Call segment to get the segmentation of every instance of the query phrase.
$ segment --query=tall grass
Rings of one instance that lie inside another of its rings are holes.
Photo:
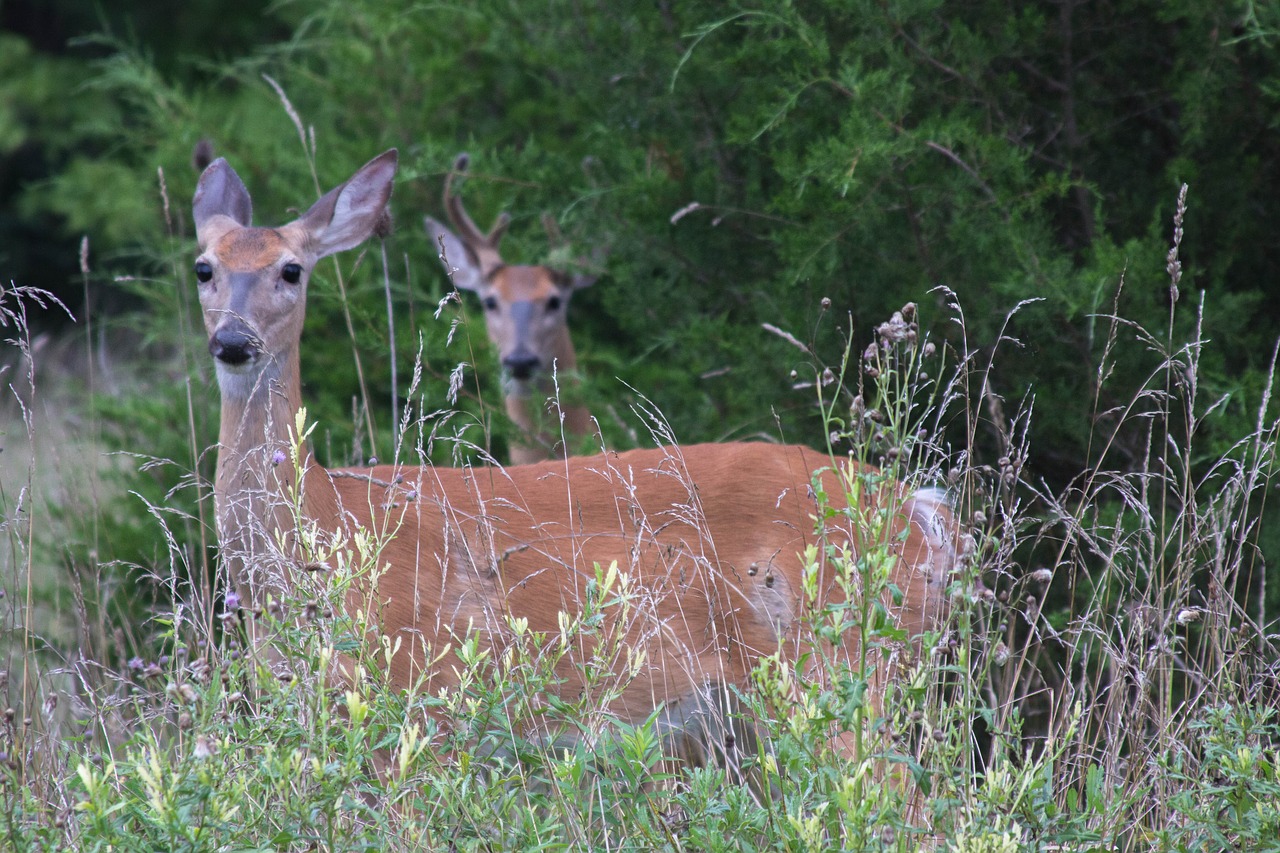
[[[917,307],[908,305],[878,328],[872,346],[827,368],[805,343],[775,328],[814,359],[812,377],[798,377],[828,423],[834,465],[851,454],[918,488],[945,486],[973,544],[952,588],[953,612],[945,628],[911,642],[892,620],[886,519],[861,517],[871,547],[837,556],[850,605],[805,608],[821,660],[844,631],[859,632],[861,655],[808,670],[766,660],[751,690],[708,696],[706,713],[728,716],[736,744],[672,742],[680,723],[659,709],[644,725],[626,726],[608,714],[611,686],[628,655],[624,635],[642,595],[618,566],[598,566],[578,613],[565,613],[558,636],[539,636],[512,619],[500,653],[474,635],[460,639],[461,686],[438,695],[390,690],[383,674],[395,649],[340,604],[353,584],[378,571],[376,535],[347,542],[349,572],[317,572],[277,608],[251,615],[209,582],[189,528],[210,539],[207,512],[149,501],[162,587],[144,620],[126,623],[105,601],[128,592],[114,567],[95,564],[91,547],[64,549],[61,569],[41,541],[59,535],[109,538],[120,482],[106,476],[84,505],[83,470],[47,470],[35,404],[44,393],[38,353],[26,337],[27,311],[56,310],[35,291],[10,288],[3,303],[11,360],[10,421],[32,449],[25,469],[5,468],[0,691],[0,836],[7,846],[91,849],[510,849],[517,848],[810,849],[1276,849],[1280,835],[1280,677],[1256,537],[1275,469],[1276,417],[1269,391],[1258,403],[1254,428],[1217,459],[1199,449],[1223,400],[1203,400],[1198,377],[1208,340],[1174,341],[1172,314],[1156,329],[1119,316],[1102,317],[1092,462],[1062,489],[1036,479],[1028,433],[1033,397],[1012,406],[993,391],[999,359],[1023,357],[1015,340],[969,342],[963,311],[953,292],[939,291],[939,334],[925,335]],[[241,646],[247,618],[271,622],[283,668],[267,671]],[[186,404],[184,483],[202,466],[208,425]],[[1102,408],[1109,376],[1146,369],[1144,390],[1122,407]],[[400,447],[450,440],[427,414],[401,420]],[[579,699],[555,698],[557,665],[568,657],[591,687]],[[84,507],[89,524],[65,533],[42,500]],[[1178,292],[1177,239],[1169,259],[1171,312],[1188,310]],[[874,473],[845,477],[849,492],[878,487]],[[640,412],[656,439],[670,442],[658,412]],[[857,744],[849,760],[831,747],[837,732]],[[435,414],[440,402],[417,394],[413,410]],[[340,655],[355,669],[352,679],[332,677]]]

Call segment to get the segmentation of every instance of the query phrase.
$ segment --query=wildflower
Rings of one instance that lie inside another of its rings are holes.
[[[193,755],[197,760],[205,760],[213,756],[216,752],[216,745],[210,737],[202,734],[196,737]]]
[[[227,593],[224,600],[224,610],[231,612],[238,610],[240,606],[240,599],[238,594],[234,590]]]
[[[207,684],[209,680],[210,670],[208,662],[202,659],[197,659],[190,664],[189,669],[192,679],[201,684]]]
[[[134,656],[128,660],[127,665],[131,671],[137,671],[143,669],[145,663],[142,658],[138,656]]]
[[[1180,626],[1185,626],[1192,622],[1198,621],[1203,614],[1203,609],[1194,607],[1192,608],[1182,608],[1176,615],[1175,619]]]
[[[272,456],[272,464],[277,466],[284,463],[288,457],[282,449],[276,449]]]
[[[993,663],[997,666],[1004,666],[1007,662],[1010,656],[1010,650],[1004,642],[999,642],[993,650],[992,657]]]
[[[914,331],[908,323],[902,312],[895,312],[889,321],[880,325],[876,330],[877,334],[885,344],[898,343],[910,339]]]
[[[1045,568],[1041,568],[1032,573],[1031,578],[1033,581],[1041,585],[1045,585],[1049,584],[1053,576],[1052,570]]]

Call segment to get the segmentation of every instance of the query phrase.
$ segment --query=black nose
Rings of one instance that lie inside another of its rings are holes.
[[[208,345],[209,351],[212,356],[225,364],[232,366],[239,366],[257,357],[259,350],[252,336],[243,330],[237,329],[218,329],[210,339]]]
[[[527,353],[517,353],[503,358],[503,364],[514,378],[522,380],[530,378],[540,367],[540,358],[535,355]]]

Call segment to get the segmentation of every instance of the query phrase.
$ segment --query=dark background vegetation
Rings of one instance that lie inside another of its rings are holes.
[[[105,445],[167,462],[125,475],[127,487],[155,501],[198,506],[194,475],[211,472],[212,454],[192,458],[187,396],[200,445],[214,442],[217,399],[196,318],[189,215],[195,142],[207,137],[251,187],[258,224],[278,224],[317,197],[306,155],[290,117],[264,74],[278,82],[314,138],[319,187],[326,190],[388,146],[402,152],[386,275],[396,308],[396,341],[389,340],[381,261],[375,246],[357,266],[344,259],[345,305],[329,266],[313,281],[304,350],[305,393],[334,465],[392,453],[390,350],[400,354],[399,394],[408,390],[408,363],[421,344],[426,371],[421,405],[442,408],[447,374],[484,342],[477,310],[463,300],[469,331],[445,345],[456,307],[432,316],[447,286],[421,227],[422,214],[440,215],[440,185],[457,151],[473,154],[467,205],[483,224],[505,208],[515,217],[504,251],[511,262],[569,261],[607,247],[606,276],[575,298],[572,322],[593,410],[614,447],[646,442],[630,407],[642,393],[666,416],[681,443],[765,436],[821,446],[825,431],[809,389],[792,389],[822,368],[760,324],[786,328],[832,365],[871,342],[875,326],[906,301],[920,302],[932,338],[957,344],[960,330],[931,289],[942,284],[959,294],[969,342],[993,348],[1003,329],[1023,347],[995,365],[992,390],[1012,408],[1032,404],[1030,478],[1060,489],[1099,454],[1090,439],[1160,363],[1136,338],[1120,338],[1127,372],[1098,387],[1102,315],[1116,311],[1174,342],[1191,339],[1203,303],[1199,398],[1223,401],[1207,427],[1216,454],[1254,426],[1280,324],[1280,261],[1273,230],[1280,213],[1280,13],[1275,5],[1201,0],[1025,3],[886,0],[617,3],[557,0],[409,4],[379,0],[316,2],[3,0],[0,12],[0,279],[52,290],[77,320],[50,313],[32,322],[55,339],[94,334],[95,369],[58,378],[71,385],[135,363],[146,391],[86,386]],[[166,559],[141,503],[116,509],[118,529],[58,544],[54,559],[160,565]],[[491,356],[470,373],[460,406],[491,429],[496,453],[505,445]],[[1180,184],[1190,185],[1179,291],[1172,294],[1165,265]],[[538,218],[554,215],[573,247],[553,258]],[[1116,467],[1144,451],[1121,444],[1108,450]],[[89,237],[89,276],[80,273],[80,240]],[[375,436],[361,430],[360,405],[373,412]],[[980,429],[975,453],[996,446]],[[1280,556],[1263,527],[1263,551]]]

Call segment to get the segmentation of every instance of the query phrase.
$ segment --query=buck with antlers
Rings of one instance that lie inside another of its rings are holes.
[[[465,210],[461,197],[453,190],[454,177],[466,172],[470,160],[465,153],[457,156],[444,187],[444,205],[455,232],[429,216],[424,223],[447,274],[458,289],[477,293],[483,307],[488,337],[497,351],[504,376],[503,388],[506,413],[519,432],[510,443],[510,463],[520,465],[568,455],[593,431],[590,412],[581,404],[561,403],[561,394],[578,365],[567,323],[567,311],[573,293],[596,282],[594,276],[572,275],[544,266],[510,265],[503,262],[498,248],[511,218],[504,211],[487,234],[481,231]]]
[[[356,472],[331,472],[317,462],[297,420],[301,401],[299,353],[308,282],[320,258],[354,247],[369,236],[390,197],[397,159],[394,149],[374,159],[294,221],[277,228],[252,226],[250,194],[224,159],[204,171],[193,200],[200,253],[194,269],[222,402],[215,495],[219,544],[236,591],[245,607],[259,607],[316,577],[316,560],[343,564],[331,551],[349,549],[361,527],[383,538],[377,565],[346,604],[376,615],[376,629],[402,648],[389,662],[391,684],[437,691],[457,684],[458,659],[446,650],[474,629],[488,649],[500,649],[519,629],[557,636],[562,612],[579,613],[598,569],[616,564],[635,593],[624,625],[609,611],[631,653],[616,665],[609,710],[625,721],[640,722],[661,706],[668,729],[690,726],[712,692],[748,687],[760,657],[775,654],[818,678],[805,608],[845,601],[829,554],[845,549],[861,554],[876,540],[892,551],[889,572],[902,597],[888,607],[900,626],[913,636],[929,628],[946,606],[945,590],[958,561],[956,524],[940,496],[929,489],[909,496],[897,482],[862,487],[857,504],[845,505],[849,479],[859,468],[803,447],[753,443],[663,447],[509,467],[380,466]],[[582,669],[567,659],[557,671],[562,696],[578,697],[584,686]],[[819,512],[814,483],[831,498],[831,511]],[[840,655],[857,650],[856,631],[849,631]],[[256,633],[251,638],[260,650],[269,641]]]

